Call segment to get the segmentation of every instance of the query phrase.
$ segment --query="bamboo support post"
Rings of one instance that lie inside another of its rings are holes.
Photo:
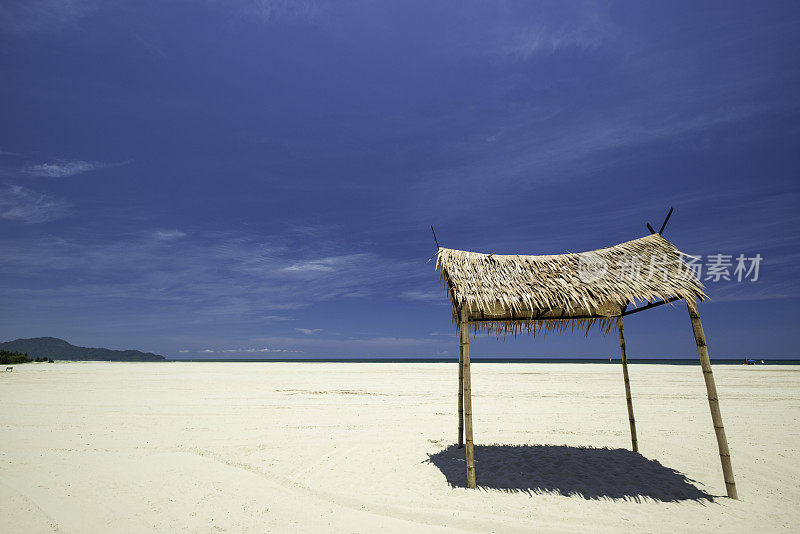
[[[719,405],[718,396],[712,371],[704,333],[696,304],[693,300],[687,300],[687,305],[707,391],[710,410],[716,435],[725,483],[728,497],[739,500],[737,492],[732,468],[730,454]]]
[[[464,375],[463,352],[463,343],[459,335],[459,360],[458,364],[459,368],[458,373],[459,386],[458,397],[458,448],[463,448],[464,422]]]
[[[460,337],[462,350],[461,351],[463,359],[463,398],[467,472],[467,484],[468,488],[476,488],[476,478],[474,457],[471,390],[470,357],[468,323],[466,307],[462,305],[460,323]]]
[[[620,340],[620,346],[622,362],[622,367],[628,414],[631,434],[632,450],[638,453],[638,445],[635,422],[630,385],[627,363],[626,345],[624,337],[623,320],[621,316],[618,320],[618,325]]]

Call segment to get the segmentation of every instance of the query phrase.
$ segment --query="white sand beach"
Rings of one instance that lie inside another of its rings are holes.
[[[457,437],[457,364],[297,363],[174,363],[67,363],[19,365],[0,375],[0,514],[4,532],[413,532],[767,532],[800,530],[800,368],[788,366],[715,366],[715,373],[741,501],[727,499],[700,366],[630,365],[630,372],[641,456],[632,454],[620,364],[472,364],[472,378],[478,490],[464,489],[463,450],[451,448]]]

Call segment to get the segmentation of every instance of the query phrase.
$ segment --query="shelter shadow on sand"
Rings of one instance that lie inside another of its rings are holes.
[[[560,494],[566,496],[578,495],[588,499],[639,499],[647,498],[661,501],[702,500],[713,501],[713,496],[696,487],[691,479],[681,473],[626,449],[620,449],[542,445],[475,445],[475,457],[478,487],[513,492]],[[452,487],[466,487],[465,449],[452,445],[433,455],[427,460],[442,472]]]

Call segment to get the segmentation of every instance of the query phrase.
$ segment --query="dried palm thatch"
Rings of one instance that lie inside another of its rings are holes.
[[[524,332],[536,334],[568,329],[589,331],[596,324],[604,333],[608,331],[627,306],[675,297],[689,300],[706,298],[702,285],[675,246],[657,233],[645,237],[590,252],[535,256],[486,254],[442,248],[438,251],[436,264],[451,300],[454,321],[458,322],[460,308],[464,306],[474,330],[483,329],[501,334]]]

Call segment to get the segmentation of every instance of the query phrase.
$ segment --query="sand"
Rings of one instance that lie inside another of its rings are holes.
[[[709,532],[796,531],[800,526],[800,368],[788,366],[716,366],[715,371],[741,502],[726,498],[700,367],[633,364],[630,369],[641,456],[632,454],[620,364],[473,364],[473,400],[479,490],[464,489],[463,450],[452,448],[457,436],[457,364],[173,363],[67,363],[19,365],[0,375],[0,514],[3,532],[450,532]]]

